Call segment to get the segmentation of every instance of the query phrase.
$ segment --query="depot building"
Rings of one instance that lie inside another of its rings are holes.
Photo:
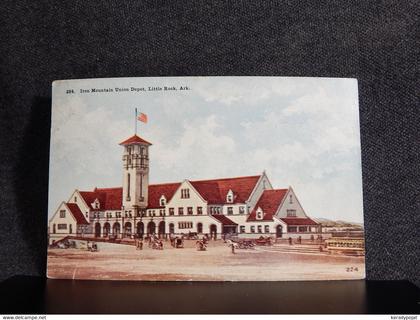
[[[241,238],[256,238],[269,236],[277,238],[310,238],[321,233],[320,225],[307,216],[292,187],[281,189],[274,189],[265,172],[260,175],[203,180],[186,180],[179,182],[156,184],[149,184],[149,150],[151,143],[135,135],[120,143],[123,149],[122,166],[123,182],[122,186],[110,188],[98,188],[88,191],[75,190],[68,199],[60,204],[49,222],[49,244],[69,236],[105,238],[133,238],[154,234],[160,237],[165,237],[171,234],[177,235],[195,233],[216,239],[228,235],[236,235]]]

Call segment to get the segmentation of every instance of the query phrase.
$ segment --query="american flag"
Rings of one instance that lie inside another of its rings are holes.
[[[146,123],[148,122],[148,118],[147,115],[141,112],[138,115],[137,120],[141,121],[142,122]]]

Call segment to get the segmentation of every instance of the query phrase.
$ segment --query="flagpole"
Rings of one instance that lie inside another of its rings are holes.
[[[135,108],[135,116],[134,120],[135,124],[135,135],[137,135],[137,108]]]

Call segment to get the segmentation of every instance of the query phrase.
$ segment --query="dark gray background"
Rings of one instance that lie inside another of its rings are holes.
[[[280,1],[239,1],[229,4],[219,1],[138,1],[5,1],[0,9],[0,104],[1,108],[0,219],[0,280],[16,274],[45,275],[51,81],[58,79],[101,77],[216,75],[252,75],[353,77],[359,80],[365,220],[367,247],[367,278],[372,279],[409,279],[419,284],[419,192],[419,56],[419,6],[417,0],[361,1],[320,0]]]

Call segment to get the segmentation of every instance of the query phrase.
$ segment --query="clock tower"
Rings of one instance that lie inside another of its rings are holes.
[[[149,149],[150,143],[136,135],[135,135],[120,143],[120,145],[124,147],[122,161],[123,159],[123,197],[122,201],[124,208],[137,208],[141,210],[146,208],[148,204],[149,169]]]

